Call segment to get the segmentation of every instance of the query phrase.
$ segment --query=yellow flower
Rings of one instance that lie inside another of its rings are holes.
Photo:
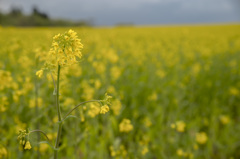
[[[94,84],[96,89],[99,89],[101,87],[101,83],[100,80],[96,80]]]
[[[148,97],[148,100],[152,101],[156,101],[157,99],[157,94],[158,93],[154,92]]]
[[[224,125],[228,124],[230,122],[230,118],[229,117],[225,115],[221,115],[220,118],[220,122]]]
[[[88,116],[89,116],[93,118],[97,115],[99,114],[100,110],[99,106],[95,105],[97,104],[91,103],[90,105],[90,109],[88,111]]]
[[[1,78],[0,83],[0,91],[5,89],[6,88],[11,88],[13,83],[13,80],[10,72],[2,70],[0,70],[0,80]]]
[[[106,105],[105,105],[101,107],[100,110],[100,114],[104,114],[108,112],[109,111],[109,107]]]
[[[31,149],[31,146],[29,141],[27,141],[25,146],[24,149]]]
[[[112,103],[111,109],[113,110],[114,115],[119,115],[120,113],[120,111],[122,106],[120,101],[118,100],[114,100]]]
[[[36,103],[36,99],[30,99],[29,103],[29,107],[32,108],[34,108],[36,105],[35,101]],[[43,103],[43,102],[42,98],[37,98],[38,107],[42,107]]]
[[[0,158],[7,158],[7,153],[8,153],[5,147],[1,147],[1,144],[0,146]]]
[[[82,56],[81,50],[83,47],[82,43],[81,43],[76,34],[78,34],[71,29],[63,34],[59,34],[53,37],[52,47],[47,55],[48,56],[43,58],[46,60],[44,66],[43,70],[44,69],[48,69],[54,72],[58,65],[62,66],[60,67],[70,66],[78,62],[77,59],[78,58],[80,59]],[[38,77],[42,76],[42,68],[40,71],[37,71],[36,75],[40,76]]]
[[[130,120],[128,119],[123,119],[121,123],[119,124],[119,128],[120,132],[129,132],[133,130],[133,125],[132,125]]]
[[[200,132],[196,134],[196,141],[200,144],[205,144],[207,142],[208,138],[206,133],[204,132]]]
[[[152,124],[151,120],[147,117],[144,119],[144,124],[146,127],[150,127]]]
[[[240,94],[239,90],[237,88],[233,87],[232,86],[229,90],[229,93],[234,96],[236,96]]]
[[[109,146],[111,147],[109,148],[111,153],[111,156],[114,157],[116,156],[116,153],[113,146]]]
[[[6,106],[10,105],[9,104],[8,100],[6,96],[2,96],[1,98],[0,96],[0,112],[5,112],[7,110]]]
[[[197,144],[194,144],[193,146],[194,150],[198,150],[198,148],[199,148]]]
[[[141,152],[142,155],[146,155],[144,154],[148,153],[148,151],[149,151],[147,146],[144,146]]]
[[[179,132],[184,132],[185,130],[186,124],[182,121],[177,121],[176,124],[176,130]]]
[[[41,78],[43,74],[43,70],[40,70],[36,72],[36,75],[40,78]]]
[[[169,126],[173,129],[177,128],[175,127],[177,126],[173,123]]]
[[[121,73],[121,69],[118,67],[115,66],[111,68],[110,73],[111,71],[111,76],[114,81],[118,79],[120,77]]]
[[[178,149],[176,152],[178,156],[183,156],[184,155],[184,151],[182,149]]]

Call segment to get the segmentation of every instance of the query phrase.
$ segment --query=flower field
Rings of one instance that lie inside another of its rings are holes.
[[[0,159],[54,158],[54,151],[58,151],[58,158],[67,159],[105,159],[109,158],[118,159],[176,159],[180,158],[193,159],[240,159],[240,25],[235,25],[215,25],[136,27],[86,28],[8,28],[0,27]],[[77,52],[77,58],[66,55],[54,57],[59,51],[61,42],[57,41],[60,34],[65,32],[61,38],[65,39],[62,51]],[[59,105],[64,120],[59,120],[55,99],[56,93],[55,81],[59,81]],[[62,67],[60,79],[57,80],[56,72],[53,62],[56,58]],[[75,108],[81,102],[101,99],[99,103],[87,103]],[[59,125],[63,125],[60,138],[58,134]],[[71,36],[76,39],[73,44],[68,41]],[[54,147],[56,138],[60,139],[58,145]],[[77,38],[73,31],[67,31],[71,29],[77,33]],[[45,133],[40,133],[34,130],[40,130]],[[49,57],[49,51],[53,56]],[[111,102],[107,103],[111,96]],[[110,95],[105,97],[105,93]],[[73,112],[68,113],[73,108]]]

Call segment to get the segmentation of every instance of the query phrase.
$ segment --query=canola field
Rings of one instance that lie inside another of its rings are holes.
[[[83,46],[81,50],[82,56],[78,63],[61,69],[59,88],[59,101],[62,115],[70,111],[76,105],[84,101],[104,99],[106,91],[112,98],[109,110],[95,103],[87,103],[73,111],[70,117],[64,120],[58,148],[58,158],[67,159],[178,159],[240,159],[240,25],[235,25],[178,26],[87,28],[0,28],[0,159],[54,158],[54,146],[59,124],[55,98],[56,94],[51,74],[46,71],[35,73],[42,69],[45,60],[49,60],[47,55],[52,45],[53,37],[71,29],[75,31]],[[27,133],[34,130],[42,130],[46,136],[42,132]],[[19,142],[19,131],[21,135]]]

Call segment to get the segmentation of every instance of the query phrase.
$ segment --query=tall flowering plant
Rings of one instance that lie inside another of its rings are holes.
[[[45,58],[45,62],[43,67],[39,71],[35,72],[38,77],[42,77],[43,73],[46,71],[50,72],[51,74],[54,85],[54,93],[55,97],[56,111],[58,118],[58,124],[57,137],[55,141],[55,145],[52,145],[48,137],[44,131],[40,130],[33,130],[31,131],[27,130],[23,130],[19,131],[18,139],[21,145],[23,145],[24,149],[31,149],[31,144],[29,140],[30,134],[36,132],[43,134],[49,144],[54,150],[54,159],[58,159],[59,144],[61,136],[61,132],[63,127],[63,122],[69,117],[71,113],[79,107],[87,103],[94,102],[98,102],[101,106],[99,114],[106,114],[109,110],[110,100],[112,97],[105,94],[105,98],[102,100],[93,100],[82,102],[74,107],[73,109],[69,110],[69,112],[62,116],[59,100],[60,88],[59,88],[61,69],[72,65],[78,63],[82,56],[81,50],[83,46],[80,40],[77,35],[78,34],[71,29],[63,34],[59,34],[53,37],[52,47]],[[53,76],[56,76],[56,82]]]

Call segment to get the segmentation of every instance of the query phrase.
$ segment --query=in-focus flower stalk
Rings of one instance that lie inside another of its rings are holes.
[[[112,97],[106,94],[104,100],[93,100],[82,102],[69,111],[66,115],[62,117],[60,105],[59,101],[60,89],[60,79],[61,69],[65,67],[70,66],[77,63],[80,58],[82,57],[81,50],[83,46],[78,38],[76,34],[72,29],[67,32],[54,36],[52,46],[49,52],[45,58],[46,59],[43,68],[36,72],[37,77],[42,77],[44,70],[50,71],[53,81],[54,87],[54,91],[56,107],[57,114],[58,118],[58,123],[57,121],[58,127],[57,136],[54,147],[51,143],[47,135],[41,130],[26,131],[26,130],[20,132],[18,139],[20,140],[20,144],[24,145],[26,149],[31,149],[31,145],[29,139],[29,134],[34,132],[38,132],[43,134],[47,141],[54,151],[54,159],[57,159],[58,157],[59,144],[61,139],[61,134],[63,126],[63,121],[67,119],[74,110],[83,105],[87,103],[96,102],[100,104],[101,106],[99,114],[106,114],[109,110],[109,105],[111,105],[111,101],[110,101]],[[56,82],[53,76],[57,77]]]
[[[62,122],[61,122],[62,120],[60,107],[59,102],[59,87],[60,71],[61,67],[62,66],[58,65],[57,81],[56,100],[56,105],[58,116],[58,125],[59,123],[58,127],[57,138],[55,143],[54,158],[55,159],[57,159],[57,150],[55,150],[59,147],[59,143],[62,129]]]

